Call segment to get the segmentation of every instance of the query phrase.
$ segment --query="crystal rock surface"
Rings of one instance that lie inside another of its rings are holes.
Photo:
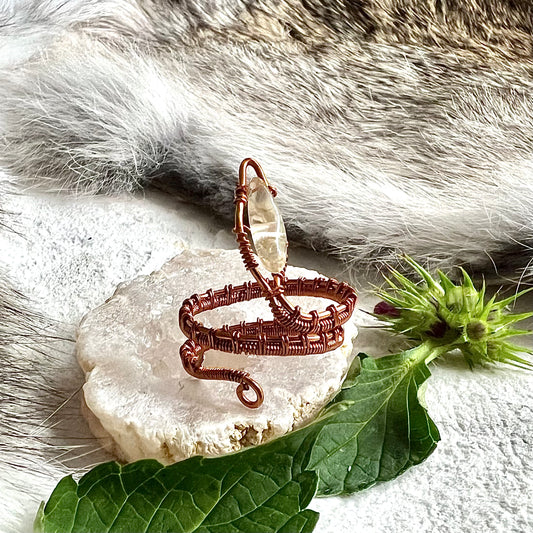
[[[357,333],[355,323],[363,314],[357,310],[345,327],[345,339],[342,346],[328,353],[301,357],[247,356],[210,351],[206,353],[206,366],[224,366],[246,370],[264,387],[265,401],[259,409],[248,409],[241,404],[235,394],[236,384],[231,382],[199,380],[187,374],[181,364],[179,349],[185,338],[178,326],[178,311],[183,300],[192,294],[220,288],[227,284],[238,285],[251,279],[251,275],[244,269],[238,251],[198,251],[186,250],[154,273],[120,284],[111,298],[85,316],[78,329],[77,358],[87,378],[83,389],[85,414],[94,433],[104,445],[123,460],[132,461],[143,458],[155,458],[166,464],[199,454],[210,456],[236,451],[245,446],[265,442],[309,422],[339,389],[352,357],[353,340]],[[220,308],[198,315],[197,319],[210,327],[272,317],[263,298]],[[331,301],[317,298],[290,298],[305,310],[326,308]],[[315,277],[318,273],[300,268],[288,267],[289,277]]]
[[[272,273],[277,273],[284,269],[287,259],[287,253],[288,243],[283,220],[276,206],[272,195],[263,181],[255,176],[248,184],[248,221],[256,254],[263,266]]]

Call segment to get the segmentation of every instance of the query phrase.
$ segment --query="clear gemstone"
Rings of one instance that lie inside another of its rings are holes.
[[[288,243],[283,220],[276,206],[272,195],[267,187],[260,178],[255,177],[249,182],[248,191],[248,220],[255,251],[262,265],[269,271],[273,273],[281,272],[286,264]]]

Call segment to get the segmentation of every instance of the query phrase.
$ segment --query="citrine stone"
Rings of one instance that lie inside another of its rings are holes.
[[[253,244],[260,263],[271,273],[277,273],[284,269],[287,259],[287,253],[288,243],[283,220],[276,206],[272,195],[263,181],[257,177],[253,177],[248,184],[248,220]]]

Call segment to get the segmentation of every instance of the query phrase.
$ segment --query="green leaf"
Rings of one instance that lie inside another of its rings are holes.
[[[209,459],[196,457],[165,467],[155,460],[144,460],[122,466],[115,462],[99,465],[76,482],[69,476],[60,481],[46,505],[40,507],[35,523],[35,530],[44,533],[105,533],[109,532],[138,533],[144,532],[211,533],[312,532],[319,516],[311,510],[304,510],[316,492],[317,476],[312,471],[293,475],[293,457],[287,453],[281,441],[273,441],[265,454],[259,446],[244,453]]]
[[[424,344],[402,353],[378,359],[366,358],[362,361],[361,372],[353,387],[342,390],[333,402],[352,402],[348,408],[327,419],[314,439],[305,468],[319,473],[319,494],[326,495],[349,493],[361,490],[381,481],[387,481],[397,476],[411,466],[420,463],[432,453],[439,438],[439,432],[424,407],[421,387],[430,374],[425,361],[446,349]]]

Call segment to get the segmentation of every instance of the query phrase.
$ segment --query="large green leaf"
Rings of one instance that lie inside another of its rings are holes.
[[[361,372],[353,386],[342,390],[335,399],[333,406],[337,403],[346,404],[347,408],[328,418],[315,436],[304,468],[316,471],[319,475],[319,494],[326,495],[355,492],[363,489],[379,481],[387,481],[397,476],[411,466],[420,463],[432,453],[439,439],[439,433],[424,405],[422,385],[430,375],[426,360],[436,355],[440,348],[425,344],[406,352],[378,359],[364,358],[361,365]]]
[[[279,442],[272,444],[267,454],[251,449],[246,460],[239,454],[213,459],[196,457],[165,467],[153,460],[142,460],[123,467],[115,462],[102,464],[92,470],[76,483],[71,476],[64,478],[57,486],[46,505],[41,506],[35,522],[35,530],[44,533],[120,533],[162,532],[229,533],[236,532],[251,533],[274,532],[297,533],[312,532],[318,519],[318,513],[305,509],[316,492],[317,474],[308,471],[293,477],[293,458],[285,452]]]

